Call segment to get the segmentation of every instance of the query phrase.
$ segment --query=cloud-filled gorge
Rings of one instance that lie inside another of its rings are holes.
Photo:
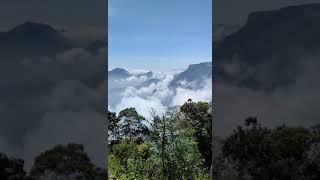
[[[129,107],[134,107],[142,116],[149,118],[153,109],[158,114],[163,114],[170,108],[181,105],[189,99],[196,101],[204,101],[208,102],[211,101],[212,95],[212,80],[211,75],[212,67],[211,63],[201,63],[194,65],[190,65],[188,69],[184,70],[169,70],[166,72],[161,72],[141,71],[138,73],[133,70],[128,70],[117,68],[109,71],[108,94],[109,100],[108,107],[110,111],[118,112]],[[202,68],[208,73],[204,74],[200,74],[194,71]]]

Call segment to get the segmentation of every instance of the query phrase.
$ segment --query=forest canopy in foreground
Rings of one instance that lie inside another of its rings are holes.
[[[299,179],[314,180],[320,178],[320,126],[309,127],[293,127],[285,125],[273,128],[265,126],[254,117],[245,118],[244,124],[234,129],[232,133],[224,138],[214,137],[213,151],[211,151],[212,120],[211,105],[205,102],[194,102],[190,100],[167,116],[159,116],[154,113],[151,124],[145,124],[146,119],[137,113],[134,108],[128,108],[120,112],[119,114],[108,112],[109,124],[109,133],[108,167],[109,177],[120,179],[202,179],[209,179],[209,172],[212,167],[214,179],[260,179],[264,180]],[[71,143],[67,145],[58,145],[38,155],[29,173],[24,168],[24,163],[23,159],[10,158],[3,154],[0,155],[0,179],[30,180],[47,179],[57,179],[61,180],[68,179],[105,179],[107,175],[107,170],[95,166],[85,151],[84,145]]]
[[[117,114],[108,111],[109,123],[109,139],[108,166],[109,176],[121,179],[209,179],[209,172],[212,158],[211,145],[212,126],[211,105],[205,102],[194,102],[190,99],[186,103],[162,117],[153,112],[148,126],[145,118],[137,113],[134,108],[129,108],[125,109]]]

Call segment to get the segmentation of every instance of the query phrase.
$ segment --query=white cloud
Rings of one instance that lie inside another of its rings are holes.
[[[139,75],[144,74],[150,72],[148,70],[140,69],[128,69],[127,71],[132,75]]]
[[[145,98],[137,96],[132,96],[130,97],[122,98],[121,102],[116,106],[116,112],[118,112],[126,108],[133,107],[137,110],[137,112],[148,119],[148,117],[149,119],[151,114],[150,113],[153,108],[156,112],[157,113],[161,114],[165,113],[167,107],[166,107],[162,104],[160,99],[155,97],[149,97]]]
[[[193,90],[188,89],[179,87],[176,90],[176,94],[173,98],[171,104],[172,106],[184,104],[183,103],[187,101],[185,100],[191,99],[196,102],[201,101],[210,102],[212,99],[212,81],[211,79],[207,79],[206,81],[205,79],[205,83],[204,87],[199,89]]]
[[[154,82],[142,87],[141,85],[149,80],[147,77],[139,77],[133,76],[129,78],[114,82],[109,82],[114,89],[109,89],[109,102],[108,106],[110,111],[114,111],[118,113],[125,108],[134,107],[138,112],[140,114],[149,119],[151,109],[153,109],[159,114],[164,114],[169,107],[177,105],[181,105],[189,99],[193,99],[195,101],[211,101],[212,93],[212,86],[211,79],[207,79],[203,81],[202,88],[194,88],[195,90],[179,87],[174,89],[169,87],[170,82],[172,81],[177,73],[180,73],[180,71],[170,72],[172,73],[164,72],[158,72],[154,74],[154,77],[160,80],[160,81],[156,83]],[[192,82],[183,82],[186,83],[197,84]],[[118,87],[118,89],[113,87]]]

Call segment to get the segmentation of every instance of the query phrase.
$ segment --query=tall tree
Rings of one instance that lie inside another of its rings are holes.
[[[180,179],[178,178],[186,179],[190,178],[192,179],[196,179],[200,177],[206,178],[207,176],[203,167],[204,161],[198,149],[198,144],[194,136],[195,130],[191,128],[183,129],[176,125],[178,120],[174,114],[170,116],[154,116],[151,131],[151,139],[158,155],[164,165],[162,168],[162,175],[164,179]]]
[[[119,112],[118,118],[120,121],[118,122],[119,128],[119,137],[122,139],[126,139],[140,141],[144,140],[147,135],[148,137],[149,132],[148,127],[143,123],[146,123],[146,119],[142,116],[138,114],[135,108],[127,108]]]
[[[192,128],[196,131],[195,132],[194,134],[198,143],[198,148],[202,156],[205,160],[205,164],[207,168],[208,169],[209,169],[212,163],[212,110],[210,104],[206,102],[193,102],[190,98],[186,103],[181,106],[181,113],[182,117],[178,119],[180,119],[180,125],[184,128]]]
[[[119,126],[118,124],[120,120],[116,115],[116,113],[108,111],[108,122],[109,120],[108,127],[108,135],[109,139],[108,140],[110,141],[115,140],[119,138]]]

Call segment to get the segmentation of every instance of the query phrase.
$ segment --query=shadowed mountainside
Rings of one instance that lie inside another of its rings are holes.
[[[320,49],[320,36],[318,32],[320,31],[320,4],[307,4],[309,5],[291,6],[275,10],[258,12],[254,12],[249,15],[247,22],[244,26],[234,33],[224,38],[224,40],[214,44],[213,59],[217,59],[216,77],[221,80],[230,82],[240,86],[248,87],[252,89],[258,89],[271,90],[277,87],[290,84],[295,81],[295,79],[301,72],[301,60],[302,56],[316,54]],[[232,66],[227,69],[226,66]]]

